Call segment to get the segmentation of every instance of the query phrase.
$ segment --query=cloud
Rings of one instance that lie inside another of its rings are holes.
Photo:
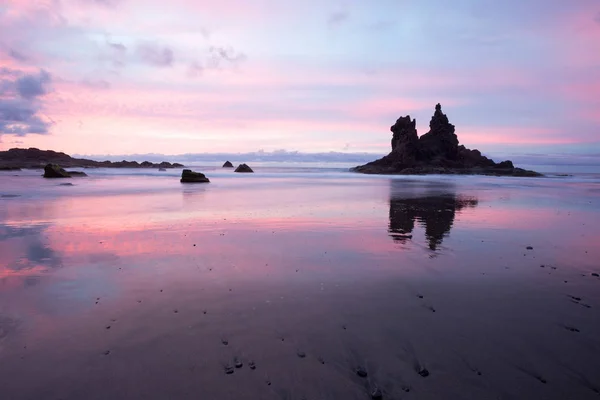
[[[22,53],[18,51],[11,48],[8,52],[8,56],[13,59],[20,62],[24,62],[28,61],[28,57],[26,56]]]
[[[22,97],[26,99],[33,99],[33,98],[45,95],[48,91],[47,86],[50,82],[50,75],[44,70],[40,70],[39,74],[35,75],[26,75],[16,80],[16,87],[18,94]]]
[[[209,49],[209,56],[207,62],[208,67],[211,68],[218,69],[222,66],[223,62],[231,64],[235,66],[247,59],[247,56],[243,53],[237,52],[231,47],[227,47],[211,46]]]
[[[192,78],[194,78],[202,75],[205,69],[206,68],[199,63],[195,61],[189,65],[189,66],[187,75]]]
[[[80,82],[83,86],[93,89],[109,89],[111,85],[108,81],[101,79],[85,79]]]
[[[346,11],[341,11],[339,12],[335,12],[330,14],[327,19],[327,24],[330,26],[336,26],[348,20],[350,14]]]
[[[124,67],[126,63],[127,48],[124,44],[120,43],[112,42],[107,40],[106,44],[108,47],[108,54],[104,53],[103,58],[109,60],[113,65],[113,66],[117,68]]]
[[[21,71],[4,68],[0,71],[0,135],[5,134],[11,134],[19,136],[24,136],[28,134],[46,134],[53,123],[46,118],[43,118],[41,114],[42,105],[40,99],[48,93],[48,86],[51,81],[51,77],[49,73],[44,70],[40,70],[38,74],[23,74]]]
[[[152,66],[159,67],[169,67],[173,65],[174,59],[173,49],[165,46],[161,47],[159,44],[148,42],[144,43],[140,43],[137,45],[136,52],[140,60],[145,63]]]
[[[121,0],[80,0],[80,2],[84,3],[97,5],[107,7],[113,7],[117,5],[117,4],[121,2]]]

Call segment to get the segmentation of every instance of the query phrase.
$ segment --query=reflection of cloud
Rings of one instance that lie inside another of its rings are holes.
[[[0,314],[0,343],[4,339],[19,329],[20,321],[10,317],[6,316]]]
[[[45,268],[56,268],[62,265],[61,257],[51,248],[46,245],[41,238],[47,226],[41,225],[17,227],[6,225],[0,225],[0,249],[7,247],[0,259],[4,264],[6,269],[13,271],[33,270],[39,267]],[[9,246],[12,251],[8,251]]]
[[[456,213],[464,208],[477,206],[478,200],[471,197],[458,196],[453,193],[445,193],[416,197],[396,197],[392,194],[390,198],[389,224],[388,231],[394,241],[403,242],[410,238],[416,222],[425,228],[425,235],[431,250],[436,250],[443,240],[449,233],[453,225]]]

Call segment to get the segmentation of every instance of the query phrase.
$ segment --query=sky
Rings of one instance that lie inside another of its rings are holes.
[[[409,114],[417,119],[418,134],[425,134],[436,103],[440,102],[463,144],[489,154],[600,154],[600,2],[596,0],[347,0],[343,1],[311,0],[0,0],[0,148],[35,147],[77,154],[166,154],[271,151],[387,153],[390,149],[390,127],[398,117]]]

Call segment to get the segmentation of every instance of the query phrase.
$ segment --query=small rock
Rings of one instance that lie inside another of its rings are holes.
[[[236,168],[234,172],[241,173],[250,173],[254,172],[247,164],[243,163]]]
[[[383,398],[383,394],[381,390],[380,389],[376,387],[371,393],[371,398],[376,400],[381,399]]]
[[[197,172],[192,171],[188,169],[183,169],[182,174],[180,181],[182,183],[209,183],[210,181],[203,173]]]

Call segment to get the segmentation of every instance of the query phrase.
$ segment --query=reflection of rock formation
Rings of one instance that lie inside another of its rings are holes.
[[[389,225],[389,232],[394,241],[404,242],[410,238],[416,222],[420,223],[425,230],[425,234],[431,250],[436,250],[450,231],[453,224],[456,212],[468,207],[474,207],[478,204],[478,200],[474,198],[457,196],[454,194],[443,194],[420,197],[405,198],[399,197],[390,197]]]

